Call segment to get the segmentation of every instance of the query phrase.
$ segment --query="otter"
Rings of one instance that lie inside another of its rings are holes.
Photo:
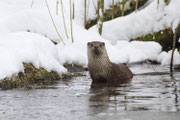
[[[131,71],[126,65],[122,64],[118,64],[111,62],[109,58],[105,47],[105,43],[104,42],[94,41],[92,42],[88,42],[88,68],[90,75],[91,79],[92,77],[93,82],[120,82],[129,80],[133,78],[133,75]]]

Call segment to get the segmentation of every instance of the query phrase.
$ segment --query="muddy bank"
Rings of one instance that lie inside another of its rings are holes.
[[[53,71],[49,72],[43,68],[39,68],[39,69],[36,68],[31,64],[24,63],[23,66],[24,64],[24,72],[19,72],[17,76],[15,76],[8,78],[3,79],[5,80],[0,81],[0,88],[4,90],[11,89],[19,87],[22,87],[31,88],[31,85],[42,82],[43,81],[51,81],[59,79],[61,79],[61,77],[58,73],[54,72]]]
[[[39,68],[39,69],[36,68],[31,64],[24,63],[24,72],[19,72],[17,76],[13,76],[9,78],[6,78],[1,81],[0,82],[0,87],[2,90],[6,90],[21,87],[23,87],[27,89],[30,89],[34,86],[32,85],[39,85],[41,86],[46,85],[46,84],[55,82],[59,80],[66,79],[71,79],[72,77],[79,76],[83,76],[83,74],[76,72],[80,72],[85,71],[85,67],[84,69],[83,67],[78,65],[74,65],[68,64],[64,65],[68,70],[68,72],[64,74],[61,75],[56,72],[52,71],[48,71],[43,68]]]

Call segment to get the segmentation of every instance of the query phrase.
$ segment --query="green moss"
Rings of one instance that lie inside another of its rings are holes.
[[[139,37],[131,40],[132,41],[136,40],[141,41],[153,41],[157,42],[162,46],[162,50],[164,51],[168,51],[172,49],[173,40],[174,34],[171,28],[166,28],[168,29],[161,30],[161,31],[150,34],[148,34],[144,36]],[[180,43],[178,41],[180,37],[180,24],[179,24],[176,29],[176,41],[175,46],[180,52]]]
[[[14,77],[10,78],[5,78],[1,83],[0,81],[0,86],[2,89],[6,89],[15,88],[18,86],[19,86],[19,81],[17,77]]]
[[[28,64],[24,63],[24,72],[20,72],[17,76],[9,78],[6,78],[0,82],[0,88],[2,88],[4,90],[20,87],[32,88],[31,87],[31,85],[35,84],[39,82],[45,81],[49,81],[56,80],[62,78],[57,74],[59,73],[53,72],[54,71],[49,72],[46,70],[42,68],[36,69],[38,68],[35,68],[32,64]]]
[[[34,82],[40,80],[45,80],[43,79],[49,80],[60,79],[61,77],[55,72],[51,71],[49,72],[43,68],[36,69],[32,64],[24,64],[25,69],[25,73],[24,71],[23,75],[32,82]]]
[[[69,73],[64,74],[61,76],[57,73],[53,71],[48,71],[43,68],[39,68],[39,69],[36,68],[31,64],[24,63],[24,72],[20,72],[17,76],[15,76],[8,78],[3,79],[5,80],[0,81],[0,87],[2,90],[6,90],[15,88],[19,87],[23,87],[27,89],[29,89],[33,87],[33,85],[40,85],[40,87],[48,87],[48,85],[52,85],[53,84],[57,82],[55,81],[62,79],[66,80],[67,79],[71,79],[73,77],[81,76],[85,76],[85,75],[81,73],[77,73],[76,69],[78,71],[83,69],[83,67],[78,65],[68,65],[68,64],[65,66],[72,66],[68,68],[71,69],[73,68],[74,73]]]
[[[171,49],[173,37],[173,33],[171,29],[164,29],[166,30],[161,30],[161,31],[150,34],[148,34],[144,36],[136,38],[130,41],[138,40],[136,41],[153,41],[158,42],[162,47],[164,52],[165,51],[169,51]]]

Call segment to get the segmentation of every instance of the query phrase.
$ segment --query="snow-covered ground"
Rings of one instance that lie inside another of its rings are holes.
[[[133,38],[137,38],[137,37],[145,35],[150,33],[157,32],[163,29],[172,27],[173,29],[174,30],[177,26],[180,20],[180,11],[178,10],[180,5],[180,1],[178,0],[172,0],[168,6],[167,7],[163,1],[164,0],[160,0],[159,6],[156,0],[154,2],[150,2],[152,3],[144,9],[136,13],[134,12],[131,14],[124,17],[120,17],[116,19],[106,22],[103,25],[102,36],[106,39],[115,41],[120,40],[129,40]],[[92,30],[96,29],[97,31],[97,27],[95,25],[92,29],[91,27]]]
[[[166,53],[161,51],[161,47],[158,43],[152,42],[128,42],[129,39],[141,35],[155,31],[157,31],[164,27],[171,27],[170,24],[174,29],[179,19],[178,5],[180,6],[180,0],[173,0],[167,8],[161,2],[157,10],[157,3],[152,0],[150,5],[143,10],[139,12],[104,23],[103,33],[102,37],[98,34],[95,27],[89,30],[85,30],[83,27],[83,14],[84,10],[83,5],[83,0],[74,0],[75,4],[75,18],[73,21],[73,27],[74,43],[71,42],[69,12],[69,0],[63,0],[63,6],[68,34],[69,39],[66,36],[63,23],[60,4],[59,6],[58,17],[56,14],[56,0],[47,0],[54,20],[61,35],[66,45],[62,44],[55,30],[51,20],[44,0],[34,0],[34,4],[32,6],[32,0],[0,0],[0,17],[1,15],[0,24],[0,79],[14,75],[15,75],[19,72],[24,70],[22,62],[32,63],[36,68],[42,67],[50,71],[51,70],[61,73],[67,72],[63,65],[65,63],[71,63],[87,65],[87,42],[92,41],[104,41],[111,60],[117,63],[126,63],[141,62],[148,59],[152,60],[156,60],[164,65],[168,65],[169,63],[170,52]],[[88,19],[95,17],[95,7],[91,0],[89,3]],[[180,64],[180,55],[176,50],[174,62],[176,64]],[[108,9],[112,0],[105,0],[105,9]],[[55,46],[50,40],[58,42]]]
[[[6,77],[11,77],[9,76],[15,75],[19,72],[23,71],[24,70],[23,66],[23,62],[26,63],[31,63],[37,68],[43,67],[44,68],[49,71],[53,70],[54,71],[58,71],[56,72],[61,73],[66,72],[66,69],[61,65],[59,61],[60,59],[58,56],[58,51],[56,47],[50,40],[39,34],[24,32],[17,32],[15,33],[11,33],[3,35],[0,36],[0,67],[1,65],[0,72],[0,79],[2,79]]]

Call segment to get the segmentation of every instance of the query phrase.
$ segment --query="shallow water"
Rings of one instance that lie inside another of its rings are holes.
[[[84,77],[76,77],[70,80],[62,80],[53,85],[50,85],[46,88],[38,88],[29,90],[19,89],[10,90],[4,91],[0,91],[0,120],[73,120],[94,120],[98,119],[109,120],[111,119],[126,120],[179,120],[180,116],[180,72],[176,71],[172,76],[168,75],[144,76],[140,75],[134,76],[131,82],[116,85],[98,84],[91,85],[91,80],[87,72],[84,73],[88,75]],[[153,66],[148,64],[142,65],[131,65],[130,68],[134,73],[155,72],[154,71],[158,72],[162,71],[166,72],[169,71],[169,68],[156,65]]]

